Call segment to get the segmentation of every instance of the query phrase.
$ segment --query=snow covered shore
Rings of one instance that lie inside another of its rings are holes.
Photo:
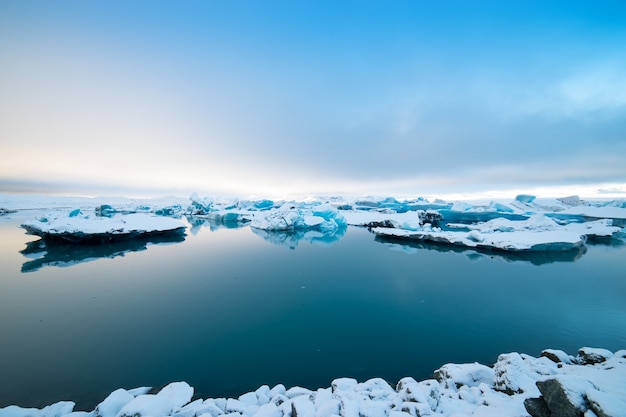
[[[393,386],[383,379],[376,378],[360,383],[350,378],[340,378],[333,381],[330,387],[313,390],[300,387],[287,388],[280,384],[272,388],[264,386],[235,398],[222,398],[194,399],[194,389],[184,382],[174,382],[160,389],[144,387],[130,390],[120,389],[113,392],[91,412],[74,411],[74,403],[70,401],[59,402],[40,409],[11,406],[0,408],[0,417],[162,417],[166,416],[181,417],[377,417],[468,416],[547,417],[551,416],[620,417],[626,416],[626,349],[615,352],[596,348],[581,348],[575,358],[560,350],[545,349],[539,358],[517,353],[501,354],[493,367],[479,364],[446,364],[434,372],[434,379],[418,381],[410,377],[403,378]]]

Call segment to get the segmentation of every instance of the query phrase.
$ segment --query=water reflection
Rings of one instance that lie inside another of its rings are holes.
[[[109,242],[86,242],[78,243],[66,241],[53,241],[42,239],[26,243],[26,248],[19,253],[32,260],[23,263],[21,272],[33,272],[47,266],[66,267],[103,258],[115,258],[129,252],[145,251],[149,245],[176,243],[183,242],[186,236],[180,234],[166,234]]]
[[[465,256],[470,262],[475,263],[487,258],[499,260],[507,262],[526,262],[536,265],[542,265],[557,262],[572,262],[578,260],[586,253],[587,249],[585,246],[579,248],[566,251],[539,251],[535,252],[523,251],[513,251],[509,252],[484,249],[470,249],[463,247],[445,244],[428,243],[420,241],[409,241],[402,239],[396,239],[389,237],[376,236],[375,241],[384,245],[393,250],[398,250],[407,253],[416,253],[420,250],[426,250],[444,253],[453,253]]]
[[[202,228],[207,227],[213,232],[223,228],[230,229],[240,228],[247,225],[247,222],[243,222],[235,219],[234,220],[224,216],[216,217],[188,216],[186,216],[186,220],[189,222],[190,226],[189,230],[191,234],[195,236]]]
[[[255,235],[262,237],[266,241],[274,245],[288,248],[292,250],[297,248],[298,244],[302,241],[312,244],[324,245],[328,246],[333,244],[342,238],[346,231],[346,228],[342,228],[331,232],[324,232],[312,230],[292,231],[270,231],[254,228],[250,228]]]

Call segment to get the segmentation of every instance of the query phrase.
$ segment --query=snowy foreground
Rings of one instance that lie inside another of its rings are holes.
[[[159,417],[164,416],[187,417],[381,417],[461,416],[545,416],[626,417],[626,349],[613,353],[605,349],[581,348],[575,358],[559,350],[545,350],[539,358],[517,353],[501,354],[493,367],[477,364],[446,364],[434,372],[435,378],[418,382],[410,377],[403,378],[393,387],[383,379],[376,378],[360,383],[350,377],[333,380],[331,387],[312,390],[300,387],[285,388],[282,384],[272,387],[264,386],[236,398],[194,399],[194,389],[184,382],[175,382],[160,389],[140,388],[131,390],[119,389],[113,392],[91,412],[74,412],[74,403],[70,401],[56,403],[41,409],[32,409],[9,406],[0,410],[0,417]]]
[[[583,248],[588,238],[609,238],[623,235],[623,228],[626,224],[626,200],[588,202],[574,196],[551,200],[538,201],[534,196],[518,195],[512,202],[490,202],[482,205],[463,202],[428,201],[420,198],[402,201],[391,198],[372,198],[349,200],[339,197],[310,199],[306,201],[235,200],[216,200],[199,196],[194,193],[188,201],[134,204],[124,200],[109,204],[100,204],[87,208],[81,200],[60,201],[59,204],[72,204],[67,208],[21,224],[27,232],[48,239],[64,239],[72,241],[95,240],[115,240],[143,235],[176,232],[183,233],[187,226],[178,220],[185,216],[191,227],[206,221],[228,227],[249,226],[253,232],[269,242],[294,248],[300,240],[330,244],[342,237],[348,225],[367,227],[380,238],[460,246],[468,248],[520,252],[568,251]],[[13,207],[18,210],[19,203],[4,196],[5,202],[0,197],[0,206],[7,214]],[[21,209],[51,203],[35,199],[22,203]]]

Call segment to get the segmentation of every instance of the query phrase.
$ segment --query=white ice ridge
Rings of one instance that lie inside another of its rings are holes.
[[[500,355],[493,367],[479,364],[446,364],[434,372],[434,378],[418,382],[410,377],[402,378],[394,387],[381,378],[374,378],[360,383],[350,377],[333,380],[330,387],[315,390],[299,387],[287,388],[280,384],[271,388],[266,385],[235,398],[193,399],[194,389],[184,382],[171,383],[155,393],[147,387],[130,390],[119,389],[113,392],[90,412],[73,411],[75,403],[69,401],[59,402],[40,409],[11,406],[0,408],[0,417],[215,417],[340,417],[505,416],[509,417],[546,416],[601,416],[626,417],[626,350],[611,352],[605,349],[581,348],[575,358],[560,350],[545,349],[539,358],[513,352]]]
[[[45,238],[60,239],[72,241],[96,240],[108,240],[138,237],[136,236],[170,233],[183,233],[186,226],[177,220],[165,217],[159,217],[144,213],[136,213],[109,218],[100,216],[86,215],[77,209],[67,215],[59,214],[51,214],[32,221],[24,222],[21,226],[30,234]]]

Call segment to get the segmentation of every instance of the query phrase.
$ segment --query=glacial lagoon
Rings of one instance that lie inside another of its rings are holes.
[[[379,376],[393,383],[406,376],[424,380],[443,364],[471,362],[494,363],[499,353],[517,351],[537,356],[546,347],[574,353],[581,346],[603,347],[614,351],[626,348],[626,244],[618,239],[587,243],[585,251],[530,255],[468,250],[429,244],[410,245],[377,238],[365,228],[349,227],[339,239],[302,239],[285,233],[255,233],[249,228],[228,228],[209,222],[195,224],[184,238],[135,240],[95,246],[43,244],[17,226],[38,214],[34,211],[23,211],[0,217],[0,332],[2,339],[0,363],[0,407],[12,404],[38,408],[60,400],[75,400],[77,410],[89,410],[118,387],[158,386],[182,379],[195,387],[198,397],[237,396],[265,384],[315,388],[329,385],[337,377],[354,377],[360,381]]]

